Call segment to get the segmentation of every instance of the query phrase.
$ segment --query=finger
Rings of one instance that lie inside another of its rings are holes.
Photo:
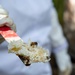
[[[0,4],[0,14],[8,15],[8,13]]]
[[[0,20],[0,27],[6,24],[6,25],[10,27],[11,26],[13,25],[13,21],[8,17],[6,17]]]
[[[16,33],[16,26],[13,22],[13,26],[12,24],[11,29],[15,31]]]

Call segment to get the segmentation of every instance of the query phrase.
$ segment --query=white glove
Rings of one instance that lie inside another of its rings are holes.
[[[61,51],[55,54],[58,67],[60,71],[60,74],[58,75],[70,75],[70,74],[72,70],[72,64],[70,58],[70,57],[67,52],[67,49],[63,50],[61,50]]]
[[[8,14],[5,9],[3,9],[0,5],[0,27],[4,26],[8,26],[9,27],[16,32],[16,27],[12,20],[10,19],[12,18],[9,18]],[[0,34],[0,43],[2,43],[4,39],[3,38]]]
[[[63,71],[59,71],[59,75],[71,75],[72,69],[68,68],[66,70],[62,72]]]

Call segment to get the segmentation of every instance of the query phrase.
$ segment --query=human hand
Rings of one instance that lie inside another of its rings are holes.
[[[59,71],[59,75],[71,75],[72,69],[72,65],[73,64],[69,63],[64,71]]]
[[[72,65],[69,54],[67,53],[67,49],[63,49],[65,50],[62,50],[56,54],[55,53],[57,63],[59,70],[59,75],[70,75],[72,70]]]
[[[16,32],[16,26],[13,22],[11,18],[9,16],[6,10],[4,9],[0,6],[0,27],[4,26],[8,26],[9,27],[14,31]],[[2,36],[0,34],[0,42],[1,44],[4,40]]]

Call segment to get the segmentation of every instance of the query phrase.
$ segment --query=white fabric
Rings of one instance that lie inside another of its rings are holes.
[[[43,44],[43,40],[45,39],[49,40],[47,38],[47,35],[50,33],[48,33],[50,30],[49,14],[48,16],[49,12],[50,14],[49,10],[51,5],[52,7],[51,1],[49,0],[40,0],[42,1],[38,0],[20,0],[22,1],[14,0],[6,1],[0,0],[0,4],[8,11],[10,16],[14,21],[16,24],[17,28],[17,32],[20,37],[26,42],[29,40],[27,39],[32,39],[32,41],[36,41],[40,43],[42,41]],[[3,75],[49,75],[51,74],[50,65],[47,63],[39,63],[33,64],[29,67],[24,66],[24,64],[22,64],[22,62],[13,54],[8,54],[6,42],[5,42],[1,44],[0,47],[0,61],[1,59],[0,66],[0,74]]]
[[[66,40],[63,34],[63,32],[60,24],[59,23],[56,10],[54,9],[52,9],[50,14],[51,18],[50,22],[52,26],[50,37],[50,38],[52,42],[51,42],[53,47],[55,48],[67,42],[66,41]]]
[[[37,41],[38,43],[46,48],[48,47],[45,45],[49,44],[50,46],[50,38],[47,36],[51,35],[49,34],[54,32],[51,32],[51,30],[52,26],[50,22],[50,21],[52,18],[52,16],[49,14],[53,13],[52,10],[53,8],[54,10],[53,5],[51,0],[12,0],[6,1],[0,0],[0,4],[8,11],[10,16],[14,21],[16,24],[17,28],[17,32],[20,37],[26,42],[30,39],[33,41]],[[5,42],[1,44],[0,47],[0,61],[1,59],[0,66],[0,74],[3,75],[51,75],[51,70],[49,64],[50,63],[39,63],[33,64],[29,67],[24,66],[20,60],[13,54],[8,54],[6,42]],[[58,27],[56,28],[60,29],[59,25],[57,25]],[[59,24],[55,21],[56,23],[54,24]],[[61,38],[65,38],[63,37],[61,36]],[[59,36],[61,35],[56,35]],[[56,15],[52,15],[54,16]],[[60,41],[59,39],[58,41]],[[53,17],[54,18],[56,17]]]

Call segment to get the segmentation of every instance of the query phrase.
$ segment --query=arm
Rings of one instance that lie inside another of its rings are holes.
[[[67,71],[68,72],[67,75],[69,75],[71,71],[72,67],[70,59],[70,57],[67,52],[68,48],[68,44],[65,37],[64,38],[63,32],[58,20],[57,14],[55,9],[53,9],[55,8],[51,9],[50,15],[51,19],[50,21],[52,26],[52,28],[51,32],[50,37],[52,44],[53,48],[53,52],[55,55],[57,64],[60,71],[63,72]],[[67,70],[68,69],[70,70]],[[63,73],[63,75],[64,75],[64,74]]]

